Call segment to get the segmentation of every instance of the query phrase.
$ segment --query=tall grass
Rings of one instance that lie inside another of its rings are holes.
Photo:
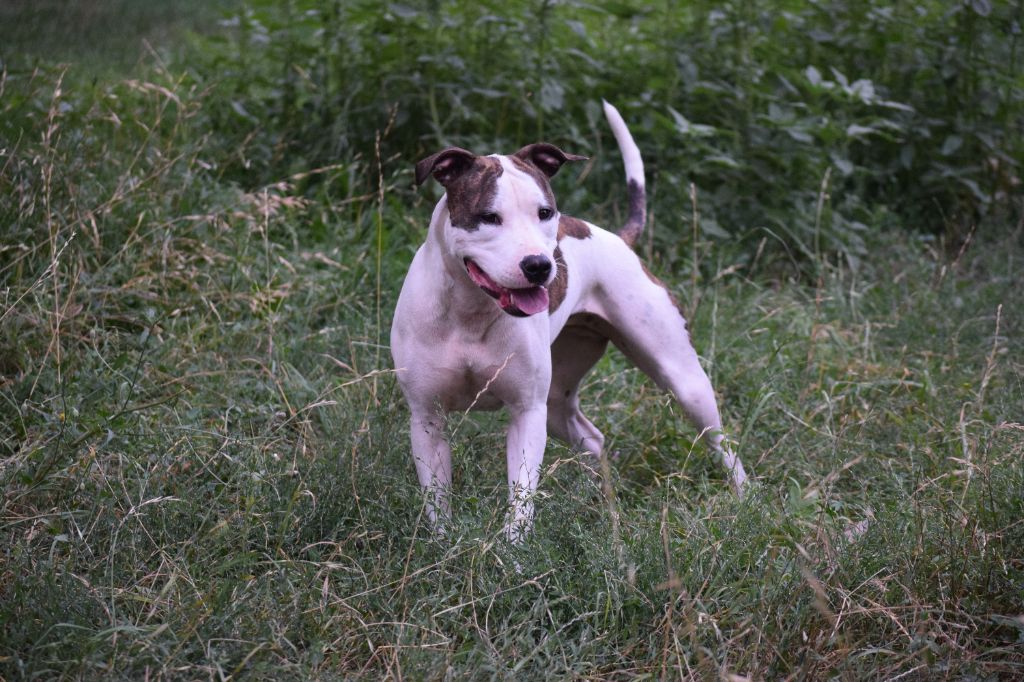
[[[155,3],[136,0],[8,0],[0,5],[0,60],[21,68],[30,63],[72,63],[75,69],[89,74],[113,76],[153,58],[155,54],[174,55],[178,44],[189,30],[209,31],[229,8],[241,6],[234,0],[178,0]]]
[[[409,191],[411,160],[442,137],[409,138],[408,110],[383,100],[366,145],[381,137],[379,154],[357,150],[320,156],[294,140],[278,116],[232,94],[242,76],[200,70],[207,60],[250,59],[250,70],[283,65],[227,41],[215,55],[200,41],[186,62],[150,65],[95,82],[70,67],[11,61],[0,82],[0,671],[4,679],[448,677],[882,678],[1015,677],[1023,669],[1024,457],[1021,272],[1023,224],[992,219],[952,251],[925,231],[865,231],[865,256],[855,269],[837,262],[827,237],[793,270],[763,265],[766,252],[713,235],[720,196],[705,187],[673,199],[662,181],[655,265],[689,310],[696,344],[720,393],[727,429],[757,480],[746,499],[736,500],[670,401],[617,355],[609,355],[586,381],[584,405],[619,456],[608,475],[587,457],[552,442],[546,455],[535,533],[519,548],[502,541],[504,471],[501,416],[454,417],[455,514],[451,536],[441,542],[427,530],[407,444],[406,413],[380,341],[406,265],[421,236],[432,202]],[[614,225],[614,153],[586,174],[558,185],[563,210]],[[591,120],[556,108],[544,115],[544,134],[568,139]],[[817,176],[807,215],[829,221],[827,189]],[[545,46],[556,45],[559,5],[543,6]],[[237,102],[260,125],[232,131],[224,118]],[[396,7],[375,21],[429,21],[430,12]],[[655,147],[655,178],[688,172]],[[490,132],[498,150],[515,146],[520,130]],[[486,27],[476,8],[465,9],[466,26]],[[294,21],[321,21],[293,4]],[[882,214],[880,194],[859,199]],[[298,103],[303,69],[293,68]]]

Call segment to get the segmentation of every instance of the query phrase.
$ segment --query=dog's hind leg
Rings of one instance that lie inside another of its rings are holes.
[[[640,369],[653,379],[657,385],[673,395],[698,431],[700,436],[717,454],[730,479],[734,491],[739,495],[747,477],[741,461],[727,446],[721,428],[721,421],[713,388],[691,343],[685,321],[664,285],[642,270],[638,262],[627,286],[608,288],[603,303],[604,312],[610,327],[608,334],[615,345]],[[614,295],[615,291],[628,291],[631,295],[627,297]]]
[[[608,342],[608,338],[579,322],[572,317],[552,345],[552,379],[547,403],[548,409],[548,431],[571,447],[588,451],[596,457],[600,456],[604,442],[604,436],[580,411],[578,392],[580,383],[585,375],[604,354]]]

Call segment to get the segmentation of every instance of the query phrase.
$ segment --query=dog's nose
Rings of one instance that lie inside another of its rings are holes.
[[[523,258],[520,263],[520,267],[526,278],[530,283],[535,285],[545,283],[550,274],[552,266],[550,259],[542,255],[531,255]]]

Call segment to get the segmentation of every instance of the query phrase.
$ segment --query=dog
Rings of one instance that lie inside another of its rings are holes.
[[[506,457],[510,507],[504,534],[517,543],[531,530],[533,502],[549,432],[572,447],[601,455],[605,436],[581,413],[578,392],[582,379],[604,353],[609,341],[677,400],[702,437],[718,455],[738,495],[747,477],[741,462],[725,444],[715,394],[690,341],[686,322],[666,287],[646,269],[632,249],[643,229],[646,212],[645,184],[641,154],[617,109],[604,101],[604,111],[624,159],[629,201],[628,220],[617,234],[559,212],[549,181],[565,163],[587,160],[546,143],[531,144],[510,155],[479,156],[457,146],[444,149],[416,163],[415,180],[419,186],[431,176],[446,189],[432,213],[426,240],[414,257],[400,293],[391,329],[391,348],[399,384],[410,409],[411,447],[419,482],[427,494],[426,511],[433,527],[442,534],[450,514],[451,450],[444,433],[444,414],[455,411],[507,409],[509,416]]]

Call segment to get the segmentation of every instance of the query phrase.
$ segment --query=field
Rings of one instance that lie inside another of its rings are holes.
[[[539,679],[1010,679],[1024,675],[1024,220],[1019,163],[1024,156],[1024,77],[1017,67],[1020,8],[967,2],[951,20],[939,3],[922,2],[914,25],[878,3],[721,3],[699,2],[643,12],[629,3],[377,3],[94,0],[63,9],[16,1],[0,12],[0,679]],[[608,437],[610,468],[551,440],[546,454],[534,534],[517,547],[502,539],[506,492],[502,415],[456,415],[449,420],[455,463],[453,531],[441,540],[428,529],[408,447],[407,410],[394,380],[388,344],[391,310],[439,189],[412,187],[412,163],[449,142],[481,151],[508,151],[543,137],[594,160],[555,179],[562,212],[612,226],[623,216],[625,195],[615,144],[596,112],[602,95],[621,107],[648,161],[652,213],[640,251],[686,310],[695,344],[719,394],[727,433],[755,481],[739,500],[669,399],[613,350],[586,380],[583,409]],[[495,58],[487,46],[515,47],[532,26],[540,28],[518,63]],[[853,16],[869,27],[829,43],[820,32]],[[714,56],[679,35],[719,41]],[[941,19],[947,51],[929,51]],[[906,60],[949,59],[933,72]],[[932,76],[949,84],[941,97],[926,85]]]

